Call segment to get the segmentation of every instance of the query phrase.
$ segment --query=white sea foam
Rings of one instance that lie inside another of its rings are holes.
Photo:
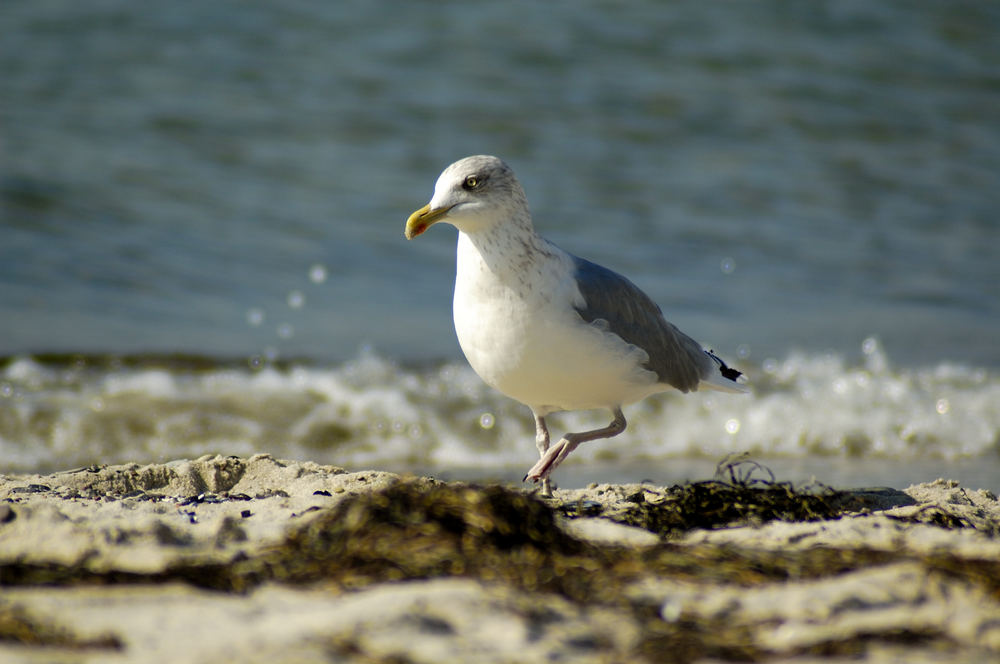
[[[487,388],[463,362],[408,369],[369,351],[337,367],[300,366],[254,370],[222,365],[206,369],[165,362],[122,363],[87,360],[44,362],[30,358],[13,359],[0,372],[0,457],[5,471],[63,468],[116,461],[159,461],[208,453],[243,454],[258,452],[348,466],[497,468],[529,466],[535,455],[530,411]],[[746,396],[713,393],[667,394],[625,408],[630,427],[620,438],[582,446],[573,456],[579,461],[629,461],[687,456],[715,457],[741,451],[795,458],[816,456],[897,459],[996,458],[1000,437],[1000,376],[982,369],[949,363],[914,369],[893,368],[876,340],[866,340],[860,362],[852,364],[839,355],[795,353],[746,368],[752,379],[753,394]],[[595,411],[552,416],[553,434],[605,425],[609,415]]]

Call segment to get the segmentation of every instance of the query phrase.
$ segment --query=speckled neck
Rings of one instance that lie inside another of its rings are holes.
[[[466,256],[465,259],[476,259],[495,278],[512,284],[524,283],[526,278],[539,273],[538,262],[553,256],[553,246],[534,231],[530,218],[526,216],[518,216],[473,233],[459,233],[459,270],[462,270],[463,252],[473,252],[475,256]]]

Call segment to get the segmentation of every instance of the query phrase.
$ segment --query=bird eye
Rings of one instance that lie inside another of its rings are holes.
[[[475,176],[469,176],[464,179],[463,185],[463,189],[468,190],[474,189],[479,186],[480,182],[479,178]]]

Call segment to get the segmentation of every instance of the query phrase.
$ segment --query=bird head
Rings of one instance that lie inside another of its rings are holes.
[[[465,158],[448,166],[438,178],[431,201],[423,207],[411,214],[406,223],[405,232],[406,239],[412,239],[426,231],[432,224],[442,221],[450,223],[466,234],[487,229],[506,219],[527,216],[527,205],[524,193],[512,170],[498,157],[480,155]]]

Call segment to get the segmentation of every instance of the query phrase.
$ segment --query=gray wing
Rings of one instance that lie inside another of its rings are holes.
[[[607,322],[609,330],[627,342],[644,350],[650,358],[645,367],[657,374],[659,381],[684,392],[697,389],[697,384],[718,366],[698,343],[665,320],[659,307],[644,293],[628,279],[608,269],[573,255],[575,263],[575,277],[585,305],[576,309],[581,318],[588,323],[601,319]]]

